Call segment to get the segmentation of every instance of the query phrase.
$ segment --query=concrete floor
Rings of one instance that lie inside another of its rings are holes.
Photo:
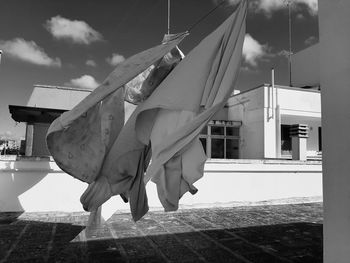
[[[149,212],[143,219],[136,223],[131,220],[130,214],[115,214],[105,223],[98,228],[86,229],[85,227],[88,217],[87,213],[25,213],[20,215],[15,213],[0,213],[0,263],[9,262],[187,262],[265,262],[269,263],[278,262],[322,262],[322,203],[255,206],[224,208],[196,209],[182,210],[170,213],[158,212]]]

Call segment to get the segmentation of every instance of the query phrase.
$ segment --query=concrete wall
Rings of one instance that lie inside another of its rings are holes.
[[[303,50],[292,55],[291,60],[291,64],[292,73],[291,71],[292,81],[292,85],[297,87],[310,86],[319,86],[320,82],[320,68],[319,59],[320,55],[319,44],[314,45],[309,47]]]
[[[307,140],[307,156],[316,156],[319,149],[318,134],[318,127],[321,127],[321,95],[319,91],[311,90],[282,89],[278,89],[278,103],[280,106],[281,124],[286,124],[290,125],[295,124],[307,124],[309,127],[309,137]]]
[[[242,93],[230,98],[228,102],[229,107],[228,110],[228,120],[242,121],[241,134],[240,154],[240,158],[246,159],[244,158],[257,159],[264,158],[264,92],[263,88],[259,88],[250,91]]]
[[[277,143],[277,125],[286,124],[307,124],[309,127],[309,137],[307,141],[307,156],[316,156],[319,149],[318,136],[318,129],[321,125],[321,96],[319,91],[311,90],[302,90],[294,88],[282,88],[277,85],[273,92],[272,87],[264,87],[265,91],[265,95],[264,116],[265,120],[264,127],[264,158],[276,158],[278,154],[277,147],[281,147]],[[276,109],[277,103],[279,108],[279,114]]]
[[[34,124],[33,144],[32,152],[32,156],[49,156],[52,154],[50,154],[46,145],[46,134],[50,124],[42,123],[38,123]]]
[[[249,202],[255,202],[293,198],[298,198],[318,197],[322,195],[321,172],[321,166],[319,162],[308,165],[304,163],[291,162],[287,163],[269,163],[254,160],[236,161],[222,160],[224,161],[208,161],[205,167],[204,177],[195,184],[199,190],[196,195],[186,194],[180,201],[181,207],[192,207],[222,205],[231,205],[235,203],[249,204]],[[79,200],[81,195],[88,185],[71,177],[58,168],[54,161],[28,160],[26,161],[0,161],[0,211],[25,211],[29,212],[40,211],[83,211]],[[128,204],[123,203],[120,197],[113,197],[103,207],[103,217],[108,217],[117,210],[129,209]],[[147,189],[149,205],[153,208],[162,208],[157,196],[155,184],[149,182]]]
[[[292,89],[288,89],[278,88],[278,103],[280,106],[280,111],[283,116],[283,114],[290,115],[299,116],[314,117],[321,118],[321,95],[319,91],[309,90]]]
[[[65,87],[38,86],[34,86],[33,92],[32,92],[31,96],[28,101],[27,106],[36,107],[46,108],[61,109],[69,110],[73,108],[77,104],[88,95],[92,92],[88,90],[64,88]]]
[[[349,108],[350,88],[350,35],[349,31],[350,19],[350,0],[344,0],[330,1],[328,0],[319,0],[319,24],[320,46],[320,68],[322,99],[323,156],[323,166],[324,172],[323,176],[324,188],[324,263],[333,262],[342,263],[349,262],[350,256],[350,167],[349,157],[350,145],[349,135],[350,127],[350,112]]]
[[[242,121],[241,134],[240,156],[244,159],[260,159],[264,158],[264,113],[263,109],[258,109],[245,112],[244,117]]]
[[[317,130],[320,125],[321,111],[321,97],[319,91],[311,90],[302,90],[295,88],[287,88],[276,85],[274,90],[270,85],[264,85],[257,88],[237,95],[230,98],[228,102],[228,119],[242,121],[241,134],[241,158],[257,159],[266,158],[278,158],[280,146],[278,132],[278,126],[281,124],[293,124],[302,123],[308,124],[314,129],[310,131],[310,138],[308,142],[309,155],[314,155],[318,148],[318,137]],[[278,103],[279,109],[276,108]]]
[[[228,120],[228,108],[226,107],[224,107],[213,116],[212,120]]]
[[[276,147],[277,139],[276,141],[277,135],[277,131],[276,122],[278,122],[279,118],[276,111],[277,103],[277,95],[278,97],[277,89],[270,86],[263,86],[264,96],[264,149],[264,153],[263,158],[277,158]]]

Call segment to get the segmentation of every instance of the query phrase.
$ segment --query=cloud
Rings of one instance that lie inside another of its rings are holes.
[[[111,57],[106,58],[107,63],[111,65],[111,66],[115,66],[120,63],[124,61],[125,60],[124,56],[121,55],[116,53],[113,53]]]
[[[311,36],[305,40],[304,43],[305,45],[309,46],[317,43],[318,41],[318,40],[315,36]]]
[[[275,11],[281,10],[282,9],[287,8],[287,0],[251,0],[249,5],[250,9],[254,10],[256,12],[261,12],[268,16],[272,16],[270,15]],[[293,9],[300,10],[305,6],[306,6],[308,12],[312,15],[316,15],[318,11],[318,0],[289,0],[291,1],[291,5]],[[228,0],[231,1],[233,0]]]
[[[243,54],[244,62],[253,67],[257,66],[259,60],[266,59],[266,57],[271,56],[268,51],[269,49],[267,45],[260,44],[258,41],[253,38],[250,34],[246,34],[245,36],[243,48],[242,52]]]
[[[88,66],[96,67],[97,65],[95,61],[93,60],[87,60],[85,64]]]
[[[14,138],[14,136],[11,131],[8,131],[0,133],[0,140],[9,140]]]
[[[77,20],[70,20],[62,17],[58,15],[58,16],[53,17],[49,20],[47,20],[44,26],[56,39],[63,39],[70,40],[74,43],[81,44],[85,44],[87,45],[93,42],[104,40],[103,39],[102,35],[87,24],[86,22]]]
[[[64,84],[66,85],[73,86],[79,88],[87,89],[92,90],[99,86],[100,85],[95,79],[95,78],[89,75],[84,75],[80,77],[70,80],[70,82]]]
[[[59,58],[52,58],[48,56],[45,52],[43,48],[39,47],[34,41],[27,41],[21,38],[14,38],[16,39],[5,41],[0,41],[0,49],[3,49],[4,55],[7,55],[15,59],[21,60],[27,62],[38,65],[46,66],[61,67],[61,62]]]

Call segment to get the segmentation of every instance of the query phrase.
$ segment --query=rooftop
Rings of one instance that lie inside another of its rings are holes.
[[[312,87],[308,86],[300,87],[291,86],[279,85],[275,84],[274,87],[280,89],[286,89],[298,91],[311,92],[316,93],[320,93],[319,87]],[[230,96],[231,97],[237,96],[245,93],[250,92],[257,89],[265,87],[270,87],[273,85],[268,83],[264,83],[260,85],[243,91],[239,91],[235,93]]]
[[[88,217],[88,213],[25,213],[21,215],[14,213],[0,213],[0,262],[182,262],[311,262],[315,263],[322,262],[323,249],[322,244],[322,203],[305,203],[300,204],[253,206],[222,208],[180,210],[176,212],[167,213],[161,212],[150,212],[142,219],[136,223],[132,222],[130,213],[116,213],[106,222],[99,227],[91,228],[85,228]]]

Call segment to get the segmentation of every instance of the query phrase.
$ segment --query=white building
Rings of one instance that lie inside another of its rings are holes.
[[[309,129],[307,141],[307,156],[314,159],[320,157],[321,145],[321,113],[320,92],[316,90],[304,89],[265,84],[258,87],[233,95],[229,100],[225,108],[221,110],[201,133],[200,138],[209,158],[214,159],[274,159],[278,158],[291,159],[292,145],[289,130],[292,124],[306,124]],[[70,110],[74,106],[92,91],[87,90],[52,86],[36,85],[28,102],[27,106],[10,106],[10,111],[14,120],[21,122],[27,122],[26,139],[26,156],[49,156],[45,141],[45,135],[49,126],[53,119],[66,110]]]
[[[180,201],[180,207],[184,208],[210,206],[246,205],[270,202],[272,203],[320,201],[322,197],[322,170],[320,161],[312,161],[285,160],[290,158],[290,142],[288,125],[301,123],[309,125],[309,139],[302,138],[307,144],[309,157],[314,157],[319,149],[318,138],[318,127],[320,127],[320,92],[316,91],[278,86],[264,85],[232,96],[225,107],[219,112],[202,132],[200,138],[209,158],[204,168],[204,177],[194,184],[199,190],[196,195],[185,194]],[[87,185],[62,171],[52,159],[48,157],[49,153],[46,147],[45,135],[50,123],[63,112],[70,109],[90,93],[90,91],[63,87],[36,85],[26,107],[9,105],[11,115],[14,120],[27,123],[26,141],[26,156],[10,160],[0,159],[0,211],[83,211],[79,199]],[[102,215],[106,218],[117,210],[128,209],[128,205],[115,195],[103,206]],[[158,199],[155,184],[147,183],[148,202],[151,208],[159,209],[161,205]]]
[[[295,88],[283,86],[264,84],[255,88],[236,94],[231,97],[223,110],[209,123],[208,128],[203,130],[201,136],[201,140],[205,148],[209,158],[244,159],[290,159],[292,156],[292,140],[289,133],[291,125],[298,124],[304,124],[308,126],[308,135],[306,148],[308,159],[320,159],[322,150],[321,141],[321,102],[320,91],[311,89],[307,89]]]
[[[18,122],[26,122],[25,151],[25,156],[49,156],[50,154],[46,146],[46,134],[51,122],[65,111],[70,110],[89,94],[91,93],[91,90],[73,88],[56,86],[40,85],[35,85],[31,95],[26,106],[21,106],[9,105],[9,109],[13,119]]]

